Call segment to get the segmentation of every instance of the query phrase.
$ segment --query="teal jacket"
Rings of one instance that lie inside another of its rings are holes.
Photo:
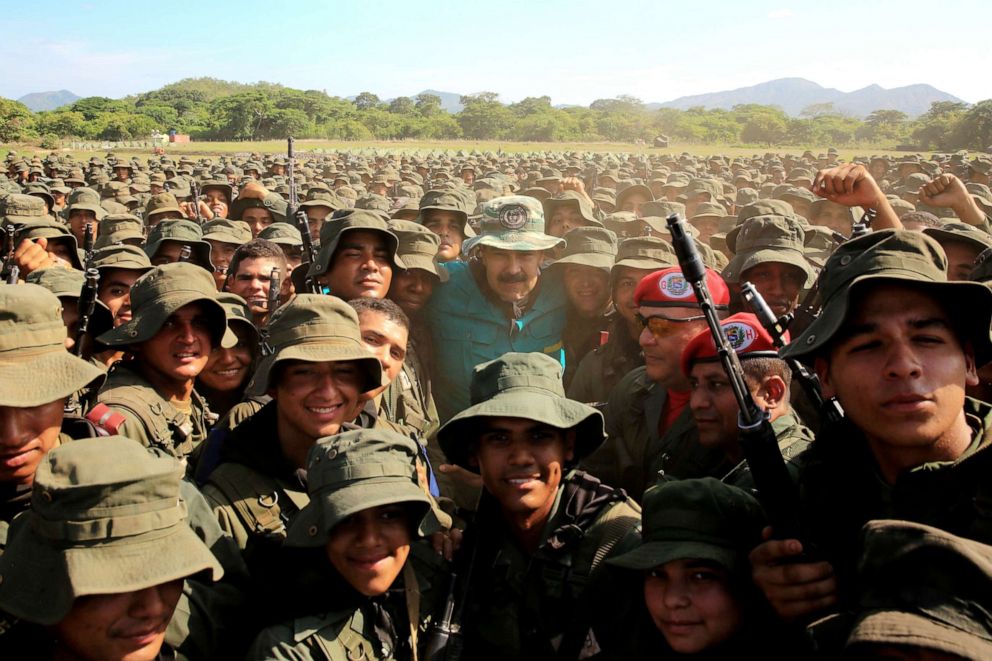
[[[564,363],[562,336],[565,324],[565,296],[560,278],[553,270],[544,272],[540,277],[537,297],[533,304],[520,318],[511,320],[502,309],[492,302],[480,288],[469,264],[462,262],[450,262],[445,265],[450,275],[449,281],[436,287],[423,317],[430,320],[434,348],[433,365],[433,387],[436,406],[442,423],[470,405],[469,388],[474,366],[494,359],[507,352],[543,352]]]

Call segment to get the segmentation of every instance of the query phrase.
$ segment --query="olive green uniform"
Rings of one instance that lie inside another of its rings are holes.
[[[594,349],[581,359],[567,388],[568,398],[587,403],[607,402],[612,391],[624,376],[634,369],[642,365],[641,349],[636,340],[631,338],[624,319],[618,314],[612,317],[607,328],[609,339],[607,343]]]
[[[781,453],[793,482],[798,482],[800,472],[804,461],[802,457],[813,441],[813,434],[798,418],[794,413],[789,413],[778,418],[771,423]],[[722,481],[733,486],[749,491],[755,488],[753,477],[745,460],[741,462],[723,477]]]

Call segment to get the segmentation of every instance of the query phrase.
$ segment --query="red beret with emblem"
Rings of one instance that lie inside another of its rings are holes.
[[[738,313],[721,321],[721,327],[725,336],[741,360],[752,358],[778,358],[778,353],[771,336],[762,326],[755,315],[750,313]],[[681,369],[687,377],[693,365],[697,362],[717,360],[718,356],[716,348],[708,328],[691,339],[682,352]],[[791,340],[787,331],[782,339],[787,343]]]
[[[636,306],[657,307],[674,307],[699,308],[698,302],[691,284],[684,277],[680,267],[670,267],[647,275],[639,282],[634,295],[634,302]],[[726,309],[730,299],[728,286],[719,273],[706,267],[706,283],[714,303],[718,309]]]

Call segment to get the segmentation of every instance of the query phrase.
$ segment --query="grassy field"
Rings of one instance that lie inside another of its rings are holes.
[[[547,152],[619,152],[639,154],[678,154],[685,152],[700,156],[720,154],[730,157],[759,155],[767,152],[801,154],[807,149],[816,154],[826,151],[827,146],[769,147],[750,145],[708,145],[672,143],[667,149],[656,149],[649,146],[626,143],[553,143],[474,141],[357,141],[297,140],[296,145],[297,152],[345,150],[353,152],[384,153],[452,151],[469,151],[516,153]],[[198,157],[222,154],[285,153],[287,142],[280,140],[255,142],[194,142],[186,144],[170,144],[164,147],[166,154],[173,156],[188,155]],[[865,145],[838,150],[842,159],[849,160],[855,156],[879,154],[890,155],[906,155],[891,149],[891,145]],[[44,155],[50,151],[31,145],[5,145],[0,148],[0,156],[12,150],[19,154]],[[81,159],[105,155],[108,149],[99,148],[82,150],[64,149],[58,151]],[[135,149],[116,147],[112,150],[119,155],[147,157],[153,155],[150,148]]]

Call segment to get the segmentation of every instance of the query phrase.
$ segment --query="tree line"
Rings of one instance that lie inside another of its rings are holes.
[[[554,107],[549,96],[531,97],[505,105],[493,91],[459,97],[463,110],[452,114],[443,110],[441,97],[427,93],[385,101],[367,91],[350,100],[315,90],[298,90],[271,83],[240,84],[208,78],[184,79],[153,91],[118,99],[87,97],[55,110],[35,113],[16,101],[0,98],[0,142],[41,140],[43,147],[57,147],[59,139],[132,140],[171,130],[190,135],[195,140],[250,141],[295,137],[337,140],[465,139],[558,142],[590,141],[633,142],[665,135],[677,142],[694,144],[805,145],[911,145],[920,150],[986,149],[992,142],[992,99],[974,104],[935,102],[924,115],[914,119],[899,110],[879,109],[862,119],[839,112],[829,103],[810,105],[796,118],[776,107],[754,104],[737,105],[730,109],[653,109],[631,96],[595,100],[590,106]]]

